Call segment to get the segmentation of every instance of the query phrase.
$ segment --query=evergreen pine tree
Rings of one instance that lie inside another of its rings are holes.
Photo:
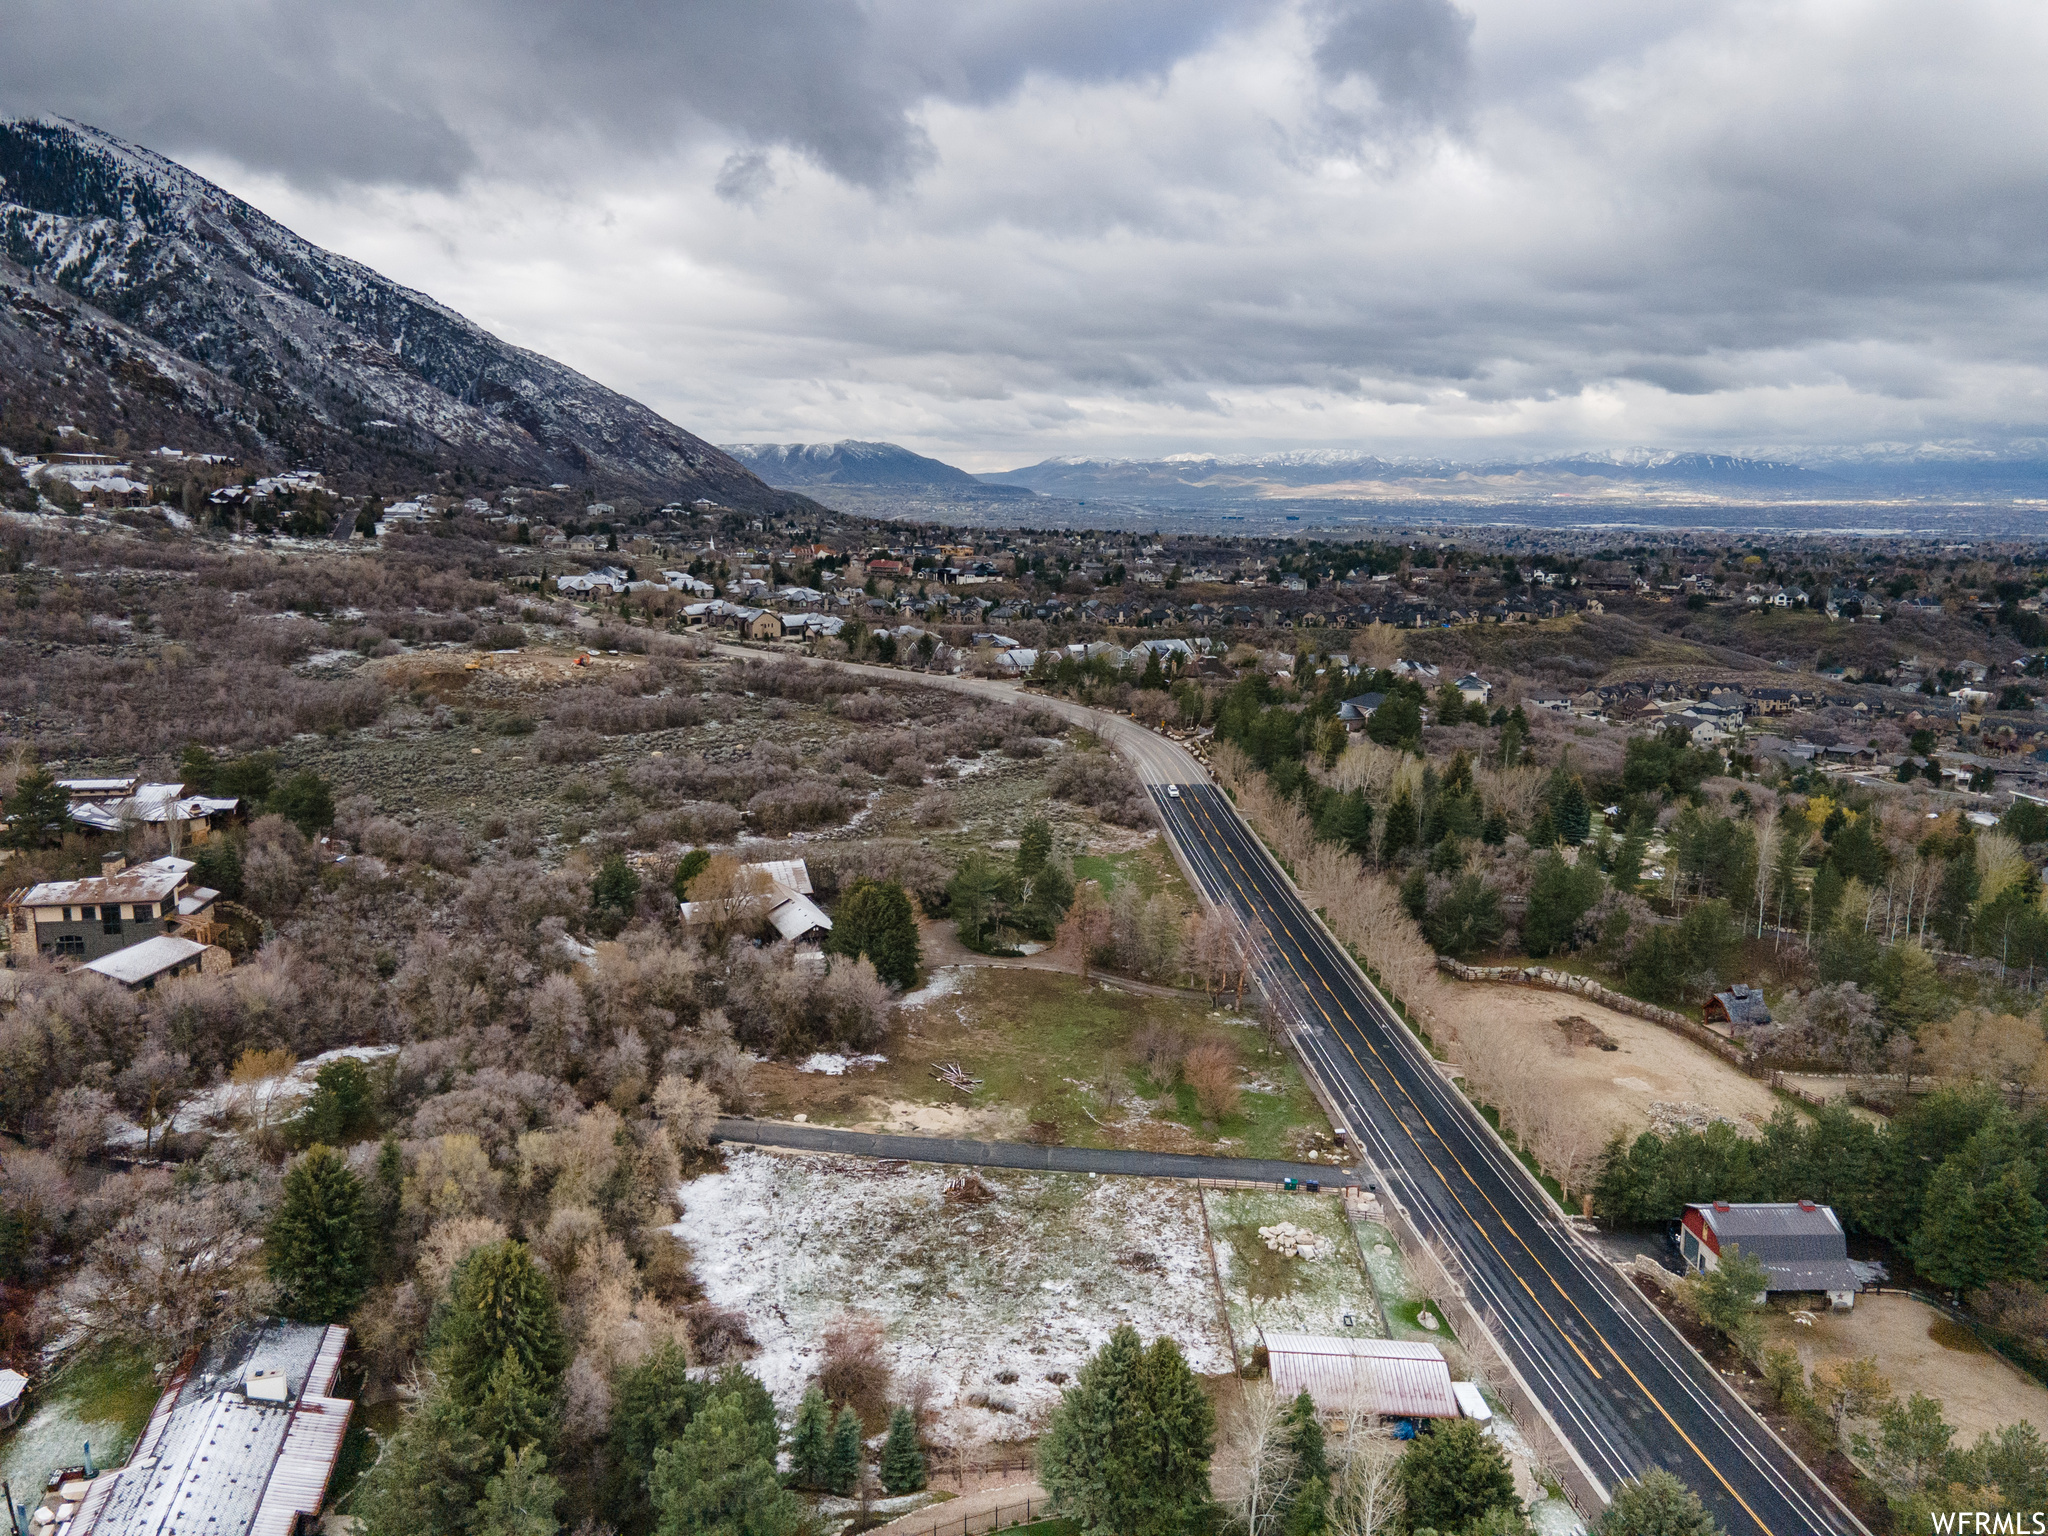
[[[712,1384],[692,1379],[687,1355],[681,1345],[670,1340],[620,1375],[614,1385],[604,1455],[609,1468],[603,1516],[626,1536],[642,1536],[652,1528],[655,1513],[648,1494],[647,1477],[657,1451],[678,1441],[713,1389]]]
[[[1811,924],[1813,933],[1817,936],[1824,935],[1832,926],[1842,901],[1846,883],[1840,874],[1831,864],[1823,863],[1816,873],[1810,886]]]
[[[540,1395],[551,1397],[566,1367],[568,1351],[552,1286],[523,1243],[508,1239],[475,1249],[458,1264],[451,1280],[450,1300],[439,1332],[437,1365],[459,1401],[472,1405],[480,1402],[508,1347],[515,1353]]]
[[[1210,1469],[1215,1423],[1213,1403],[1172,1339],[1161,1335],[1145,1354],[1142,1381],[1145,1434],[1142,1458],[1138,1530],[1166,1533],[1198,1529],[1211,1504]]]
[[[825,1484],[831,1491],[843,1496],[853,1493],[858,1486],[863,1467],[864,1453],[864,1433],[860,1417],[849,1405],[841,1408],[832,1423]]]
[[[777,1480],[771,1444],[767,1450],[739,1395],[724,1394],[709,1400],[676,1442],[657,1451],[648,1480],[651,1500],[657,1512],[657,1536],[708,1536],[712,1533],[742,1533],[746,1536],[794,1536],[804,1528],[804,1509],[798,1497],[782,1488]]]
[[[1551,808],[1546,804],[1540,810],[1527,835],[1527,839],[1532,849],[1553,847],[1560,839]]]
[[[1052,853],[1053,840],[1050,824],[1045,818],[1039,817],[1026,824],[1020,837],[1016,866],[1019,875],[1028,878],[1035,876],[1044,868]]]
[[[1152,1426],[1142,1421],[1142,1382],[1145,1366],[1144,1348],[1134,1328],[1120,1325],[1080,1371],[1074,1386],[1065,1392],[1041,1442],[1039,1453],[1040,1481],[1047,1490],[1053,1511],[1070,1517],[1085,1530],[1135,1530],[1144,1443]]]
[[[1402,1486],[1411,1528],[1460,1531],[1497,1504],[1519,1509],[1512,1475],[1502,1451],[1470,1420],[1434,1421],[1414,1442],[1399,1464],[1397,1475]]]
[[[1331,1479],[1320,1415],[1311,1396],[1304,1390],[1289,1406],[1284,1417],[1284,1435],[1300,1485],[1284,1513],[1282,1528],[1286,1536],[1324,1536],[1329,1526],[1328,1507]]]
[[[806,1392],[797,1410],[789,1445],[792,1484],[804,1488],[823,1488],[829,1485],[832,1420],[829,1406],[822,1391],[814,1386]]]
[[[1612,1502],[1592,1528],[1596,1536],[1723,1536],[1722,1531],[1698,1497],[1674,1475],[1659,1468],[1644,1474],[1641,1478],[1621,1483],[1614,1489]]]
[[[265,1234],[266,1269],[279,1290],[279,1314],[308,1323],[335,1323],[353,1311],[370,1285],[373,1257],[361,1184],[338,1152],[317,1144],[293,1164],[285,1177],[282,1201]]]
[[[1385,814],[1381,843],[1381,861],[1389,864],[1418,842],[1420,831],[1420,820],[1409,792],[1404,787]]]
[[[1624,894],[1633,894],[1640,877],[1646,849],[1646,839],[1640,831],[1631,829],[1616,848],[1611,863],[1610,877],[1614,890]]]
[[[1978,1245],[1976,1197],[1960,1159],[1953,1156],[1941,1164],[1928,1185],[1921,1207],[1921,1220],[1911,1244],[1915,1267],[1929,1279],[1953,1291],[1964,1291],[1982,1283]]]
[[[508,1345],[496,1369],[491,1374],[471,1416],[474,1429],[491,1449],[494,1459],[512,1456],[544,1443],[551,1427],[550,1407],[547,1396],[537,1389],[532,1374],[513,1347]]]
[[[488,1482],[476,1510],[475,1536],[555,1536],[561,1526],[554,1513],[564,1494],[560,1483],[546,1473],[547,1462],[537,1446],[529,1446],[516,1454],[508,1454],[502,1470]]]
[[[898,883],[864,880],[857,882],[838,905],[826,947],[829,952],[855,958],[865,955],[883,980],[899,987],[913,986],[921,961],[917,927],[910,899]]]
[[[881,1462],[881,1481],[884,1491],[892,1496],[922,1490],[926,1484],[926,1466],[914,1416],[908,1407],[899,1406],[892,1413]]]
[[[1157,650],[1149,650],[1147,662],[1142,672],[1138,685],[1141,689],[1152,690],[1165,690],[1166,681]]]
[[[1974,1206],[1979,1260],[1985,1283],[2036,1279],[2039,1274],[2044,1242],[2048,1242],[2048,1214],[2031,1192],[2031,1166],[2023,1161],[2006,1169],[1998,1178],[1979,1190]]]
[[[61,844],[69,824],[70,797],[49,772],[40,766],[31,766],[17,777],[15,791],[4,803],[4,824],[0,824],[7,845],[19,849],[34,849]]]
[[[1582,783],[1575,775],[1566,781],[1554,807],[1554,818],[1558,834],[1568,845],[1577,846],[1585,841],[1590,831],[1590,806]]]
[[[475,1507],[499,1462],[493,1460],[489,1446],[469,1426],[466,1413],[438,1386],[406,1417],[357,1487],[350,1504],[362,1536],[470,1536]]]
[[[383,1280],[395,1279],[398,1266],[398,1255],[394,1240],[400,1211],[404,1168],[402,1150],[396,1136],[387,1134],[380,1146],[372,1185],[367,1200],[378,1277]]]

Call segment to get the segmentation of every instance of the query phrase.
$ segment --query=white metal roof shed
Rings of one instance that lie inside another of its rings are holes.
[[[139,986],[181,966],[195,962],[208,946],[190,939],[169,935],[159,935],[92,961],[86,967],[130,987]]]
[[[1265,1337],[1274,1392],[1289,1399],[1306,1390],[1321,1411],[1336,1412],[1355,1407],[1386,1417],[1460,1417],[1460,1406],[1448,1366],[1440,1350],[1429,1344],[1332,1336],[1268,1333]]]

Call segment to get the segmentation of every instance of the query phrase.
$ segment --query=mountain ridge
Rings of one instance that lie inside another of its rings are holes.
[[[977,500],[1029,499],[1036,493],[1017,487],[992,485],[969,472],[889,442],[847,439],[828,443],[735,443],[722,445],[724,451],[775,487],[861,497],[892,492],[918,492]]]
[[[161,346],[208,376],[212,398],[190,402],[215,431],[287,454],[349,447],[363,463],[494,470],[510,477],[677,499],[702,497],[758,510],[800,505],[703,439],[551,358],[506,342],[438,301],[311,242],[169,158],[67,119],[0,119],[0,252],[15,279],[0,292],[0,327],[36,324],[18,300],[39,285],[59,290],[97,313],[72,320],[110,337],[105,321]],[[215,383],[241,393],[240,408],[224,414]]]

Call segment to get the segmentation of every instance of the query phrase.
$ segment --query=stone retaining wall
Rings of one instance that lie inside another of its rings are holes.
[[[1738,1066],[1748,1069],[1748,1056],[1739,1045],[1719,1035],[1687,1015],[1652,1005],[1617,992],[1590,978],[1538,966],[1516,967],[1474,967],[1441,955],[1436,958],[1439,968],[1461,980],[1531,986],[1577,995],[1611,1009],[1669,1028]]]

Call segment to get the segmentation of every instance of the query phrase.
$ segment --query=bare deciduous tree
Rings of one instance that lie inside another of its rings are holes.
[[[93,1252],[84,1269],[56,1292],[56,1311],[63,1323],[85,1340],[131,1345],[161,1360],[175,1360],[213,1331],[254,1314],[265,1298],[255,1258],[261,1243],[217,1190],[153,1202],[121,1220]]]
[[[1238,1528],[1248,1536],[1266,1536],[1281,1529],[1300,1480],[1298,1462],[1288,1444],[1285,1419],[1286,1405],[1277,1400],[1268,1383],[1259,1383],[1244,1390],[1239,1411],[1228,1420],[1217,1459],[1217,1481]]]
[[[1379,1434],[1377,1419],[1354,1405],[1346,1413],[1341,1445],[1327,1513],[1331,1536],[1381,1536],[1402,1529],[1406,1506],[1397,1472],[1403,1448]]]

